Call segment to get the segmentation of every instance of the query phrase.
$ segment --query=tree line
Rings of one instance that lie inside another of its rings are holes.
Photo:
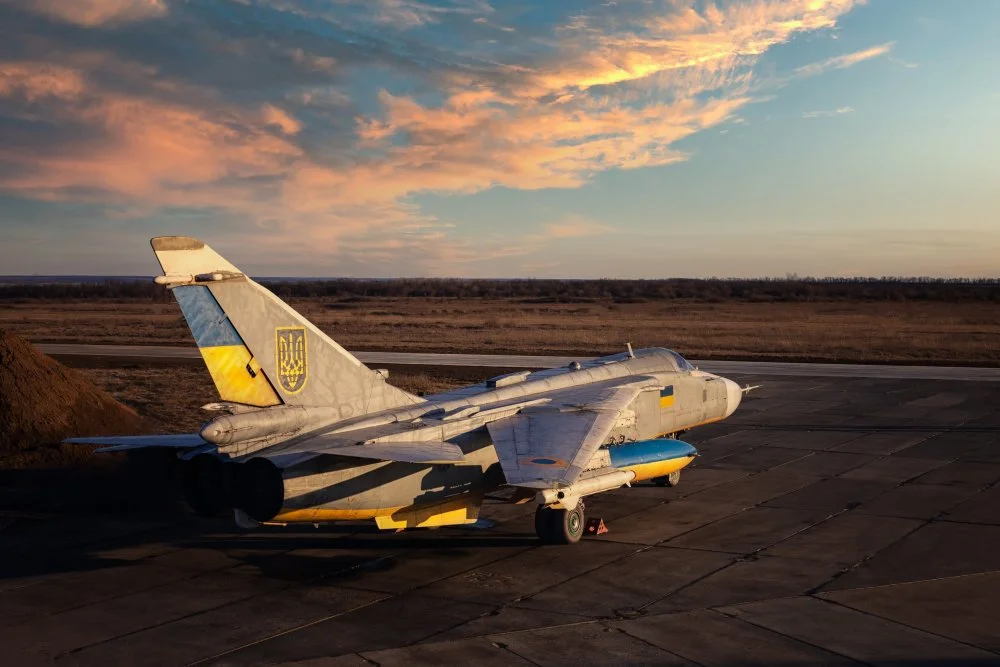
[[[282,298],[316,298],[341,301],[385,298],[512,299],[527,303],[586,303],[602,301],[629,303],[676,300],[711,302],[902,301],[961,301],[1000,302],[1000,280],[887,277],[877,278],[801,278],[793,276],[784,278],[735,279],[731,278],[690,279],[459,279],[437,278],[363,279],[263,279],[259,281]],[[0,301],[101,299],[157,302],[171,300],[168,291],[146,279],[54,279],[48,282],[35,278],[21,282],[8,277],[0,286]]]

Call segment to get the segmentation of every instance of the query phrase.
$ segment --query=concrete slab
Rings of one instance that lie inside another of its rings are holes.
[[[6,646],[16,645],[29,648],[39,655],[52,657],[194,614],[280,587],[282,582],[273,581],[250,586],[244,577],[226,573],[209,573],[190,579],[173,583],[156,592],[157,605],[149,605],[149,590],[82,607],[54,615],[0,628],[0,641]]]
[[[371,604],[386,596],[375,593],[341,588],[318,583],[310,586],[295,586],[270,594],[251,597],[131,634],[123,634],[112,640],[94,644],[70,654],[73,664],[99,667],[106,665],[131,665],[168,666],[191,663],[223,655],[339,615]]]
[[[827,593],[820,596],[851,608],[1000,654],[1000,632],[996,621],[1000,618],[1000,573],[991,573],[954,577],[912,583]]]
[[[716,521],[743,511],[743,505],[725,504],[705,502],[694,499],[682,499],[654,507],[637,514],[626,517],[609,525],[609,533],[601,538],[607,541],[632,543],[646,545],[654,545]]]
[[[715,607],[805,594],[831,581],[843,571],[842,566],[835,564],[770,556],[756,556],[736,561],[729,566],[693,583],[677,592],[650,606],[646,611],[650,614],[656,614]]]
[[[326,656],[335,656],[350,653],[361,653],[409,645],[489,612],[491,607],[462,601],[438,599],[406,593],[330,618],[322,618],[310,624],[278,635],[264,642],[258,642],[226,654],[224,660],[217,661],[229,665],[240,665],[295,661]]]
[[[589,619],[565,610],[561,612],[543,611],[520,607],[499,607],[490,612],[472,619],[467,622],[431,636],[423,641],[434,642],[483,636],[525,630],[529,630],[587,622]]]
[[[655,485],[644,486],[635,493],[630,493],[631,489],[627,489],[613,493],[601,494],[585,499],[585,509],[588,516],[601,517],[608,521],[614,521],[627,516],[640,516],[645,512],[660,506],[677,497],[672,488],[659,487]],[[533,511],[532,513],[532,533],[533,531]]]
[[[783,473],[813,475],[821,477],[832,477],[874,461],[874,455],[840,452],[823,452],[814,452],[804,457],[782,464],[777,469]]]
[[[845,479],[853,479],[880,482],[902,483],[919,477],[946,464],[942,461],[935,459],[925,459],[902,457],[884,457],[872,461],[857,468],[844,472],[839,476]]]
[[[960,392],[940,392],[922,398],[907,402],[906,405],[910,405],[927,408],[945,408],[960,405],[966,402],[969,398],[968,394]]]
[[[910,582],[945,577],[988,572],[1000,569],[1000,526],[982,525],[938,521],[927,524],[881,551],[874,557],[848,572],[823,588],[827,591]]]
[[[823,480],[773,499],[764,504],[769,507],[778,507],[834,513],[862,504],[894,488],[894,484],[878,481],[870,481],[839,478]]]
[[[797,665],[802,664],[840,666],[859,665],[860,663],[714,611],[704,610],[687,613],[651,616],[614,624],[624,632],[706,667]]]
[[[1000,461],[1000,445],[995,444],[999,437],[994,430],[961,431],[956,429],[932,437],[922,442],[906,448],[895,453],[896,456],[902,456],[948,460],[963,459],[985,461]]]
[[[587,573],[534,595],[522,598],[515,606],[538,610],[554,611],[572,609],[573,613],[595,618],[614,618],[644,607],[699,579],[730,564],[733,559],[731,555],[664,547],[653,547]]]
[[[979,462],[961,461],[949,463],[919,477],[914,482],[920,484],[932,484],[954,486],[964,486],[976,488],[987,486],[1000,481],[1000,464]]]
[[[700,549],[742,554],[750,554],[775,544],[827,518],[827,513],[793,509],[761,507],[755,507],[667,541],[668,546]]]
[[[778,468],[766,471],[719,485],[691,495],[689,498],[703,502],[750,507],[812,484],[818,480],[818,476],[779,472]]]
[[[1000,486],[995,486],[976,494],[961,504],[945,512],[943,516],[946,520],[982,524],[989,524],[995,526],[1000,526]]]
[[[754,603],[720,609],[725,614],[840,655],[873,665],[928,664],[984,664],[995,661],[997,655],[983,650],[817,599],[808,597],[800,597]]]
[[[857,511],[861,513],[929,520],[956,506],[976,492],[975,488],[924,484],[904,484],[860,506]]]
[[[343,586],[383,592],[399,593],[419,588],[461,573],[505,559],[528,550],[529,546],[506,546],[502,544],[495,547],[461,548],[415,548],[395,553],[379,567],[359,572],[349,580],[337,582]]]
[[[771,429],[761,429],[757,431],[757,443],[777,447],[794,448],[817,451],[827,450],[854,440],[864,435],[864,431],[830,430],[809,430],[809,421],[798,419],[795,424],[791,424],[789,428],[781,430]]]
[[[6,624],[24,621],[98,603],[110,599],[180,581],[190,577],[191,573],[173,568],[142,563],[125,565],[99,561],[94,565],[105,565],[97,569],[71,573],[39,582],[33,585],[7,590],[0,594],[0,607],[3,611],[0,624]]]
[[[855,512],[844,512],[801,532],[765,550],[763,554],[797,558],[841,565],[845,567],[861,562],[923,525],[922,521],[886,517],[861,515]]]
[[[807,456],[808,452],[798,449],[794,449],[765,446],[759,446],[739,451],[717,459],[710,464],[712,468],[745,470],[756,472],[765,470]]]
[[[497,642],[474,638],[462,640],[440,642],[431,644],[419,644],[411,647],[370,652],[360,654],[368,663],[386,667],[417,667],[423,665],[435,667],[444,664],[473,664],[479,666],[529,666],[533,664],[503,647]]]
[[[589,623],[492,636],[490,640],[536,665],[559,667],[570,665],[600,664],[605,665],[629,665],[652,664],[670,666],[691,666],[695,664],[676,655],[623,632],[617,628],[595,623]]]
[[[936,435],[938,431],[929,432],[900,430],[894,429],[864,434],[858,438],[833,447],[831,451],[851,452],[878,455],[887,455],[908,448]]]
[[[637,552],[639,546],[592,540],[587,542],[586,548],[577,549],[571,554],[566,554],[564,549],[558,546],[540,547],[486,566],[480,567],[435,583],[421,589],[423,595],[493,605],[498,605],[513,602],[525,596],[533,595],[609,563],[623,559]]]

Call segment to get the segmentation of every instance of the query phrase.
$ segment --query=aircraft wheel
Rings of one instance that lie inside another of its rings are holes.
[[[664,487],[674,487],[678,485],[680,481],[681,471],[677,470],[667,475],[655,478],[652,480],[656,485]]]
[[[535,522],[536,533],[543,544],[573,544],[578,542],[584,534],[586,524],[583,503],[578,501],[577,507],[572,510],[556,509],[540,506],[536,509]]]

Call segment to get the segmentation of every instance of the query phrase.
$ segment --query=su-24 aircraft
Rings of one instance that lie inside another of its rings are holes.
[[[164,273],[154,280],[173,291],[222,400],[203,407],[217,414],[195,434],[76,438],[67,442],[104,445],[105,452],[170,447],[182,458],[185,499],[197,513],[210,516],[231,508],[240,526],[373,520],[381,530],[475,523],[485,496],[502,495],[508,502],[537,502],[535,529],[543,543],[576,543],[585,532],[584,497],[646,480],[672,487],[697,455],[694,447],[675,438],[686,430],[731,416],[745,392],[735,382],[696,369],[675,351],[656,348],[625,352],[548,370],[512,373],[434,396],[418,397],[386,383],[387,372],[369,369],[309,321],[199,240],[186,237],[158,237],[150,242]]]

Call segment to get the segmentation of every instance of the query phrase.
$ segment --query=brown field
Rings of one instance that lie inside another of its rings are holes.
[[[95,367],[78,369],[93,383],[133,409],[148,420],[151,432],[174,433],[194,432],[213,415],[200,409],[202,405],[219,400],[218,396],[206,369],[199,363],[170,365],[131,365],[123,367]],[[456,368],[436,368],[425,371],[402,371],[391,369],[389,382],[413,393],[437,393],[462,385],[482,380],[501,371],[495,369],[475,370]]]
[[[786,303],[665,301],[641,303],[523,303],[513,299],[393,298],[345,299],[289,299],[293,306],[349,349],[366,350],[597,355],[619,351],[628,340],[636,347],[661,346],[673,348],[692,358],[971,365],[1000,365],[1000,304],[988,302],[814,302]],[[188,345],[193,344],[177,305],[168,302],[91,300],[58,302],[40,300],[0,305],[0,328],[7,328],[35,342]]]
[[[78,368],[85,378],[144,417],[147,433],[195,433],[213,414],[199,408],[219,399],[207,371],[200,362],[168,365],[131,364],[118,367],[88,367]],[[3,471],[22,469],[61,469],[98,468],[110,470],[125,460],[124,455],[94,455],[90,447],[75,445],[61,445],[57,442],[38,442],[32,447],[21,449],[0,448],[0,486],[4,485]],[[412,393],[435,393],[481,380],[503,370],[491,369],[434,368],[420,371],[391,369],[389,381]],[[10,500],[0,493],[0,505]]]

